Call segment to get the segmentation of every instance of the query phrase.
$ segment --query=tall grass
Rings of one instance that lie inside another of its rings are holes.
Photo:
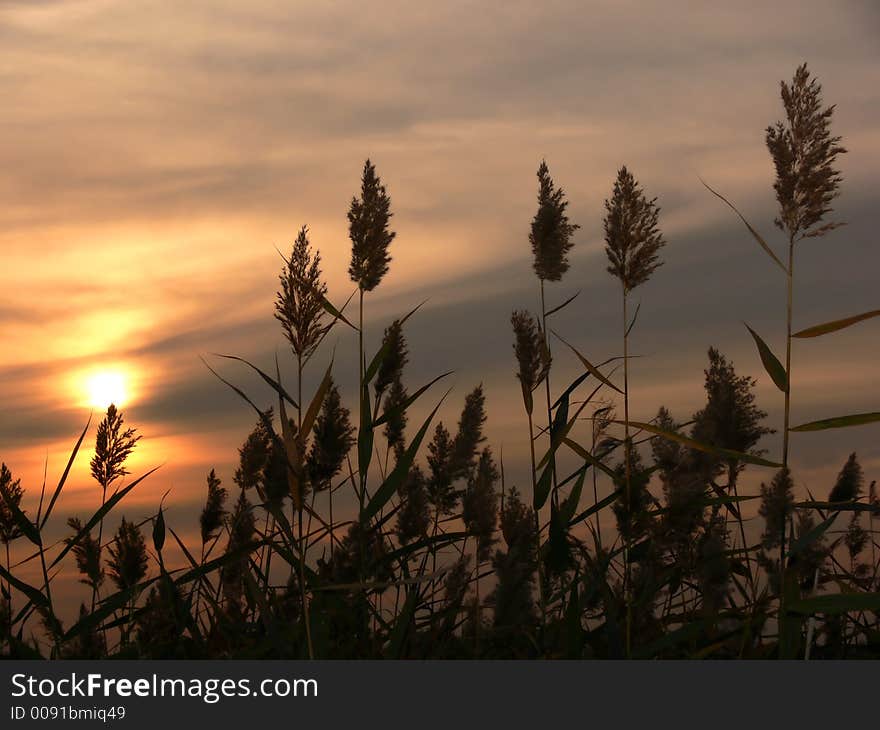
[[[243,441],[232,476],[209,471],[194,545],[163,503],[141,523],[120,515],[125,498],[154,472],[131,478],[127,465],[141,438],[112,405],[97,426],[91,472],[102,493],[89,517],[66,515],[67,537],[50,543],[71,469],[91,425],[86,424],[54,489],[30,499],[6,463],[0,469],[0,648],[11,657],[608,658],[831,658],[880,656],[880,594],[875,591],[880,565],[872,523],[880,504],[854,453],[824,495],[798,500],[790,455],[789,434],[880,422],[880,413],[855,414],[790,426],[793,340],[824,336],[878,315],[868,312],[793,332],[795,247],[836,227],[825,219],[842,180],[833,162],[842,151],[815,81],[803,66],[781,90],[786,119],[768,130],[767,142],[778,173],[775,188],[788,254],[787,266],[750,223],[747,229],[785,275],[787,350],[784,366],[757,332],[750,330],[766,372],[784,395],[783,452],[772,459],[759,445],[772,430],[755,397],[756,379],[739,373],[717,347],[708,348],[704,406],[681,420],[661,406],[653,419],[635,420],[630,413],[630,337],[639,311],[630,296],[660,266],[659,208],[623,166],[605,207],[604,233],[610,273],[622,284],[621,352],[600,361],[573,337],[550,328],[551,317],[578,297],[548,308],[545,284],[562,279],[578,227],[568,219],[565,195],[540,165],[538,205],[529,234],[540,291],[540,312],[514,311],[510,387],[519,382],[530,467],[524,493],[506,482],[503,463],[485,437],[491,406],[480,383],[465,393],[457,421],[448,427],[437,417],[450,392],[436,393],[448,371],[425,383],[409,383],[407,334],[417,323],[419,306],[388,323],[378,346],[370,347],[364,303],[391,267],[391,200],[370,160],[348,213],[353,294],[339,307],[329,299],[318,254],[303,226],[282,266],[274,311],[292,355],[295,388],[289,392],[281,359],[265,367],[230,354],[205,365],[253,411],[254,427]],[[332,354],[310,394],[303,379],[335,327],[357,340],[358,406],[346,405],[335,380]],[[58,572],[71,561],[87,591],[78,613],[56,603]],[[569,358],[580,370],[572,382],[551,385],[550,332],[560,341],[555,358]],[[247,393],[219,371],[219,363],[253,370],[263,385],[259,393]],[[759,493],[743,494],[744,470],[767,470]],[[756,545],[746,529],[746,510],[757,513],[764,528]],[[427,417],[414,421],[415,408],[430,397]],[[535,417],[535,392],[543,389],[541,412]],[[356,296],[358,314],[345,314]]]

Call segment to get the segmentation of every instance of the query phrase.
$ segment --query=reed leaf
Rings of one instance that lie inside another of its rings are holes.
[[[587,371],[607,386],[621,394],[624,393],[609,380],[585,357],[573,346],[569,343],[551,328],[551,332],[572,351],[581,362]]]
[[[878,309],[841,319],[810,327],[793,334],[792,337],[799,338],[813,338],[841,330],[865,320],[880,316],[880,309]]]
[[[765,369],[778,389],[784,393],[788,391],[788,377],[785,368],[776,357],[761,337],[747,324],[745,325],[751,334],[757,346],[762,363]]]
[[[55,504],[64,486],[77,454],[90,425],[92,416],[90,415],[88,421],[74,447],[69,458],[65,469],[51,498],[47,508],[40,521],[40,530],[44,527],[48,520],[51,514]]]
[[[735,460],[756,465],[775,468],[781,468],[781,464],[760,457],[755,455],[722,448],[700,442],[676,432],[668,431],[648,423],[630,421],[629,425],[637,429],[643,430],[679,443],[692,449],[720,456],[730,460]],[[623,425],[623,421],[617,420],[612,422]]]
[[[65,546],[48,567],[50,569],[57,565],[78,542],[85,535],[93,529],[122,499],[144,480],[158,470],[160,467],[157,466],[147,472],[122,489],[114,493],[111,497],[107,499],[103,506],[96,511],[83,527]]]
[[[865,413],[836,417],[814,421],[803,424],[788,429],[793,432],[806,432],[832,429],[856,426],[868,424],[876,422],[880,422],[880,412]]]
[[[397,462],[394,469],[375,493],[366,507],[361,518],[362,522],[366,522],[379,512],[398,490],[409,473],[421,443],[434,417],[450,391],[447,391],[427,418],[412,441]]]
[[[783,263],[776,255],[764,239],[752,226],[734,205],[728,199],[712,188],[700,177],[700,181],[710,192],[721,200],[732,209],[745,225],[753,237],[764,250],[780,268],[784,273],[788,273],[787,268]]]
[[[293,397],[289,395],[280,382],[272,378],[259,368],[243,358],[237,356],[214,353],[215,356],[236,361],[242,362],[252,369],[283,398],[293,407],[298,409],[299,405]]]

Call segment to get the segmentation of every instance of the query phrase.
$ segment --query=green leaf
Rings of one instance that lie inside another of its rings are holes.
[[[609,380],[575,348],[553,330],[550,331],[573,352],[587,370],[591,374],[607,386],[619,393],[623,395],[623,392]]]
[[[569,304],[577,298],[581,292],[578,290],[577,292],[562,303],[544,313],[544,318],[550,317],[553,314],[565,308]]]
[[[416,606],[419,593],[419,590],[410,590],[408,594],[402,610],[395,619],[395,624],[390,636],[389,645],[387,652],[387,656],[392,659],[400,659],[402,656],[406,638],[409,632]]]
[[[784,273],[788,274],[787,268],[772,250],[763,238],[751,225],[732,203],[719,193],[713,189],[704,181],[700,178],[701,182],[710,192],[721,200],[731,208],[743,222],[753,237],[765,251],[782,270]]]
[[[551,490],[553,471],[553,463],[549,463],[544,469],[540,477],[536,483],[533,496],[533,506],[536,511],[541,509],[545,504]]]
[[[381,346],[372,359],[364,374],[364,382],[368,383],[371,382],[382,363],[386,358],[390,348],[390,343],[385,341],[384,340]]]
[[[877,512],[877,508],[870,504],[855,502],[834,502],[810,500],[808,501],[798,502],[794,504],[794,508],[799,508],[825,510],[831,510],[847,512],[855,512],[860,511],[873,512]]]
[[[140,477],[124,488],[114,493],[94,514],[83,527],[77,535],[69,542],[65,546],[48,567],[51,568],[58,564],[74,546],[78,543],[80,539],[92,529],[129,493],[144,480],[161,467],[155,467]]]
[[[99,626],[103,620],[128,605],[132,598],[138,595],[149,586],[159,580],[161,576],[156,576],[129,588],[118,592],[107,597],[91,612],[85,615],[78,621],[64,634],[63,641],[68,642],[93,627]]]
[[[860,322],[875,317],[880,316],[880,309],[829,322],[804,329],[792,335],[792,337],[799,338],[812,338],[827,334],[843,329]]]
[[[360,423],[357,438],[358,470],[362,487],[366,483],[368,471],[372,456],[374,437],[368,383],[364,379],[361,390]]]
[[[628,326],[626,330],[626,336],[628,336],[635,324],[637,320],[640,310],[641,302],[639,302],[636,309],[631,321]]]
[[[880,421],[880,412],[871,412],[831,418],[815,421],[803,424],[788,429],[793,432],[802,432],[826,430],[847,427],[863,425]]]
[[[200,578],[217,570],[225,566],[230,563],[235,562],[250,555],[267,542],[264,540],[259,540],[247,544],[235,550],[223,554],[181,574],[176,576],[174,581],[176,585],[180,586]]]
[[[161,553],[165,543],[166,531],[164,513],[160,506],[158,514],[154,521],[152,535],[154,547],[157,553]]]
[[[570,525],[580,500],[587,470],[586,466],[581,469],[578,479],[568,496],[560,507],[560,517],[563,522]]]
[[[331,372],[334,363],[331,361],[317,390],[303,418],[300,436],[305,446],[305,440],[315,421],[331,384],[332,380]]]
[[[320,297],[323,308],[336,320],[340,320],[356,331],[358,331],[358,327],[350,322],[344,315],[341,310],[337,308],[317,289],[313,289],[313,292]],[[357,290],[355,290],[346,302],[346,306],[350,302]]]
[[[617,481],[617,476],[612,469],[608,467],[586,449],[576,442],[571,439],[566,438],[563,442],[573,451],[591,466],[599,469],[614,481]]]
[[[76,456],[89,427],[91,420],[91,414],[86,425],[72,451],[65,469],[59,481],[58,485],[40,522],[40,530],[44,527],[62,490],[74,462]]]
[[[762,363],[765,369],[779,390],[785,393],[788,389],[788,378],[785,368],[775,356],[761,337],[746,324],[746,326],[756,343]]]
[[[361,522],[366,522],[379,512],[398,490],[408,475],[421,443],[424,438],[433,419],[449,392],[447,392],[427,418],[395,467],[370,500],[361,517]]]
[[[786,607],[789,612],[805,615],[819,613],[834,614],[863,611],[875,611],[880,609],[880,592],[861,592],[859,593],[846,593],[818,595],[790,602]]]
[[[601,500],[571,519],[569,523],[572,526],[586,519],[610,505],[626,490],[622,486]]]
[[[297,402],[287,392],[279,381],[272,378],[260,369],[248,361],[242,358],[237,356],[214,353],[217,357],[238,361],[244,363],[252,369],[283,398],[295,408],[299,408]]]
[[[839,513],[835,512],[829,517],[793,542],[790,548],[789,557],[796,556],[806,548],[821,537],[830,527],[836,519]]]
[[[764,459],[760,457],[703,443],[676,432],[668,431],[647,423],[630,421],[629,425],[637,429],[643,430],[679,443],[692,449],[720,456],[729,459],[766,467],[781,468],[781,464]],[[618,424],[623,425],[624,421],[613,421]]]
[[[38,606],[49,608],[49,602],[45,595],[38,589],[18,579],[12,575],[0,564],[0,575],[9,583],[22,593],[27,596],[31,603]]]
[[[412,395],[408,397],[405,401],[381,416],[373,422],[373,427],[377,428],[387,422],[393,416],[405,411],[426,391],[434,384],[440,380],[452,374],[455,371],[448,371],[436,377],[428,383],[420,388]]]

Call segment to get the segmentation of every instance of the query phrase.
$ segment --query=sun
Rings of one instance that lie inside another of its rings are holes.
[[[88,403],[91,407],[105,410],[112,404],[122,407],[127,401],[129,396],[126,377],[121,371],[111,370],[94,372],[86,378],[85,386]]]

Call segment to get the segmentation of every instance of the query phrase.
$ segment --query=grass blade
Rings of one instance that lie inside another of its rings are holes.
[[[623,395],[623,392],[609,380],[575,348],[551,328],[551,332],[576,355],[586,369],[595,377],[603,383],[617,392]]]
[[[763,238],[751,225],[732,203],[719,193],[710,187],[705,181],[700,178],[701,183],[714,195],[730,207],[742,221],[754,238],[765,251],[782,270],[783,272],[788,273],[787,268],[772,250]]]
[[[65,469],[60,479],[57,487],[40,522],[40,530],[44,527],[61,492],[68,476],[80,447],[87,432],[91,421],[91,414],[88,421],[72,451]]]
[[[243,358],[237,356],[213,353],[218,357],[234,360],[244,363],[252,369],[283,398],[295,408],[299,408],[297,403],[287,392],[283,387],[280,382],[272,378],[259,368]]]
[[[788,379],[786,371],[784,367],[776,357],[761,337],[747,324],[745,324],[752,336],[757,346],[762,363],[766,371],[770,376],[777,388],[784,393],[788,391]]]
[[[720,456],[726,459],[739,461],[756,465],[777,468],[781,468],[781,464],[764,459],[754,455],[718,447],[700,442],[676,432],[664,430],[654,425],[642,422],[630,421],[629,425],[637,429],[647,431],[656,435],[679,443],[692,449]],[[623,421],[613,421],[618,424],[623,425]]]
[[[868,424],[876,422],[880,422],[880,412],[872,412],[868,413],[855,414],[819,420],[803,424],[788,429],[793,432],[803,432],[824,430],[856,426]]]
[[[810,327],[793,334],[792,337],[799,338],[812,338],[831,333],[848,327],[865,320],[875,317],[880,316],[880,309],[841,319]]]

